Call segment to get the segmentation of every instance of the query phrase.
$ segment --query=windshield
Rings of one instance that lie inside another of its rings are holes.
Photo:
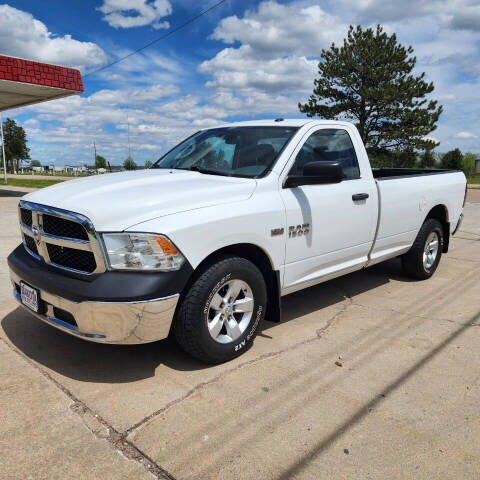
[[[198,132],[178,145],[155,163],[151,168],[180,169],[193,170],[201,173],[252,178],[261,176],[272,167],[279,153],[298,128],[271,127],[235,127],[212,129]]]

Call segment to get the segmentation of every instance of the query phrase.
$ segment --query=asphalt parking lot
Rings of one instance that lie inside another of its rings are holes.
[[[137,479],[146,478],[259,480],[324,479],[480,479],[480,279],[480,204],[480,195],[473,193],[466,206],[463,227],[451,241],[449,254],[443,257],[436,275],[427,282],[414,282],[403,276],[397,259],[288,296],[283,299],[283,321],[279,324],[265,322],[253,348],[235,361],[219,366],[207,366],[184,355],[171,340],[140,346],[114,346],[89,343],[69,336],[38,321],[16,305],[12,298],[5,257],[20,242],[16,208],[19,196],[0,190],[0,470],[2,479]]]

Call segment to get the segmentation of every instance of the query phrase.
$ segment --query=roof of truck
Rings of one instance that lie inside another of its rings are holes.
[[[323,125],[321,124],[329,125],[336,124],[345,126],[350,124],[350,122],[330,120],[323,120],[308,118],[295,119],[279,118],[277,119],[266,119],[246,121],[220,124],[213,127],[207,127],[210,128],[235,127],[252,127],[267,126],[290,127],[301,127],[307,124],[318,125]]]

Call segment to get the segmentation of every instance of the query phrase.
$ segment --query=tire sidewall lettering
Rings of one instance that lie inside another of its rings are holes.
[[[260,305],[257,309],[256,314],[255,321],[246,337],[239,343],[235,346],[233,350],[238,351],[246,346],[247,342],[249,342],[255,333],[259,323],[262,317],[262,314],[264,309],[262,305]]]
[[[203,310],[204,315],[207,316],[208,314],[210,302],[217,291],[221,286],[221,285],[225,283],[231,278],[232,274],[228,273],[219,281],[217,282],[210,292],[205,303]]]

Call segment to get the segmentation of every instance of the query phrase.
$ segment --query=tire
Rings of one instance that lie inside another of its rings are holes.
[[[267,293],[264,277],[256,266],[244,258],[233,256],[225,256],[220,258],[204,270],[193,283],[181,302],[174,321],[173,332],[178,344],[185,352],[207,363],[223,363],[240,355],[251,346],[256,335],[259,323],[263,320],[266,311]],[[221,299],[230,298],[234,300],[227,302],[220,302]],[[234,298],[237,291],[240,293]]]
[[[436,271],[442,255],[444,239],[443,238],[443,228],[440,222],[434,219],[427,219],[423,224],[410,250],[402,256],[402,265],[404,270],[407,275],[415,279],[424,280],[430,278]],[[434,246],[435,236],[438,242],[435,254],[427,255],[426,251],[431,252],[431,247],[427,249],[427,243]]]

